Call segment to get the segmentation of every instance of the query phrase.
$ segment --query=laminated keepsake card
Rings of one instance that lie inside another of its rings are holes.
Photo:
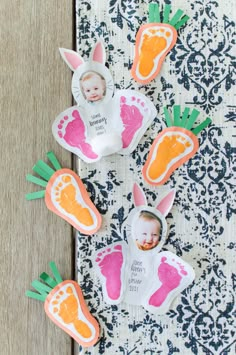
[[[58,143],[79,157],[77,172],[102,219],[101,227],[90,236],[78,231],[76,244],[77,278],[90,313],[99,322],[101,339],[91,347],[76,348],[76,353],[89,355],[134,354],[235,354],[235,247],[233,219],[235,211],[235,182],[233,177],[235,122],[235,73],[234,69],[235,13],[234,1],[206,1],[153,1],[154,5],[148,6],[152,1],[119,1],[82,0],[76,2],[76,23],[77,55],[64,43],[60,53],[66,63],[63,70],[73,70],[72,89],[76,104],[58,115],[53,125],[53,133]],[[164,212],[162,200],[173,192],[172,207]],[[148,221],[147,230],[156,229],[150,240],[140,234]],[[139,187],[134,199],[135,181]]]

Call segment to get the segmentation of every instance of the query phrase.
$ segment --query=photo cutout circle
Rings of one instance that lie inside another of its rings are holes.
[[[148,206],[143,207],[139,206],[132,210],[127,219],[126,228],[126,232],[129,246],[137,253],[141,251],[156,253],[160,251],[165,241],[167,233],[167,226],[166,221],[161,214],[157,210],[152,207]]]
[[[95,62],[89,61],[91,62],[85,63],[76,70],[73,76],[72,81],[72,93],[74,98],[78,104],[82,106],[89,105],[89,106],[104,105],[109,102],[113,95],[114,91],[114,85],[112,77],[109,71],[105,65]]]

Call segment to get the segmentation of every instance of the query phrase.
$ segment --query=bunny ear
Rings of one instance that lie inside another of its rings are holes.
[[[75,71],[78,67],[84,63],[84,61],[80,55],[76,52],[75,51],[63,48],[59,48],[60,53],[63,59],[72,71]]]
[[[157,210],[160,211],[163,216],[166,216],[169,212],[173,204],[175,196],[175,190],[171,190],[160,202],[156,207]]]
[[[100,39],[95,45],[92,50],[90,57],[92,61],[95,61],[105,65],[106,58],[106,54],[104,45],[102,41]]]
[[[142,189],[137,183],[134,183],[133,189],[133,193],[134,203],[136,207],[140,206],[147,205],[146,197],[143,190]]]

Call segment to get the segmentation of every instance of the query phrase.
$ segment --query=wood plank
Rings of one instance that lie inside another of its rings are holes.
[[[45,159],[46,151],[53,150],[56,154],[63,167],[71,167],[71,155],[56,143],[51,133],[51,125],[56,115],[71,105],[72,100],[70,88],[71,82],[71,74],[60,57],[58,46],[72,48],[73,42],[72,31],[73,1],[2,0],[0,6],[1,32],[0,36],[1,52],[1,86],[0,90],[1,114],[1,155],[0,166],[2,199],[0,203],[1,223],[0,273],[0,312],[1,316],[0,331],[0,354],[19,354],[26,355],[71,354],[72,348],[71,338],[51,322],[45,314],[42,302],[29,299],[24,295],[31,283],[43,271],[49,272],[48,261],[55,260],[63,278],[70,278],[73,271],[72,259],[73,247],[72,231],[69,225],[46,208],[43,200],[27,202],[24,197],[25,193],[36,191],[37,187],[25,180],[25,175],[30,172],[37,159]]]

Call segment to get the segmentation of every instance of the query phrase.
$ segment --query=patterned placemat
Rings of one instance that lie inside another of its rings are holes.
[[[148,1],[134,0],[78,0],[76,8],[77,26],[77,44],[79,52],[85,59],[89,57],[91,48],[98,38],[102,38],[106,46],[107,60],[117,89],[135,89],[148,96],[156,106],[158,114],[154,124],[148,130],[135,151],[129,156],[113,155],[93,164],[80,163],[79,173],[94,201],[103,216],[103,226],[97,234],[91,237],[78,235],[76,255],[77,259],[77,276],[90,309],[101,325],[101,341],[92,348],[78,350],[80,354],[150,354],[235,354],[236,335],[235,312],[235,252],[236,248],[234,214],[236,210],[235,203],[235,131],[236,110],[235,97],[236,72],[235,65],[235,11],[234,0],[229,0],[226,4],[223,0],[172,1],[173,12],[180,8],[191,17],[186,26],[179,33],[177,44],[166,59],[158,77],[148,85],[142,87],[131,78],[130,71],[134,54],[135,35],[141,24],[147,23]],[[176,188],[177,192],[173,208],[167,219],[169,234],[164,249],[173,252],[192,265],[196,273],[195,282],[174,301],[167,315],[155,316],[140,307],[123,304],[116,306],[107,305],[103,300],[101,286],[92,263],[92,257],[95,251],[114,242],[124,240],[121,230],[128,213],[133,207],[131,192],[134,180],[141,184],[147,196],[149,204],[154,205],[158,198],[171,188]],[[194,157],[175,172],[164,186],[157,188],[143,182],[141,170],[153,140],[165,125],[162,114],[164,105],[172,106],[174,103],[198,109],[201,113],[200,121],[207,116],[212,117],[212,124],[199,135],[200,148]]]

